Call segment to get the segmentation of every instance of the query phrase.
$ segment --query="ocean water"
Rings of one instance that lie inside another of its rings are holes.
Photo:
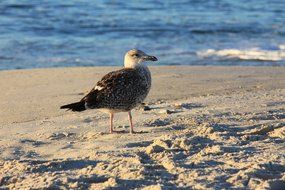
[[[159,58],[158,65],[264,65],[285,66],[285,0],[187,0],[176,1],[158,0],[134,1],[72,0],[65,1],[51,0],[0,0],[0,70],[13,69],[80,66],[97,66],[122,65],[124,52],[132,48],[138,48]]]

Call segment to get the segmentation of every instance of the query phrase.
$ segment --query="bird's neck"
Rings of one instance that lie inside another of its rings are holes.
[[[145,62],[137,63],[130,62],[127,60],[124,61],[124,66],[125,68],[129,68],[136,69],[138,72],[145,80],[149,87],[150,85],[151,87],[151,75],[150,71],[147,66]]]
[[[136,64],[133,60],[126,56],[125,55],[124,63],[124,67],[127,68],[134,68]]]
[[[135,68],[138,72],[140,76],[144,79],[145,84],[147,85],[148,89],[150,89],[151,85],[151,75],[150,71],[147,66],[146,64],[140,64],[135,67]]]
[[[126,60],[124,62],[124,67],[127,68],[135,68],[133,69],[139,68],[137,69],[143,68],[147,68],[147,67],[145,62],[138,63]]]

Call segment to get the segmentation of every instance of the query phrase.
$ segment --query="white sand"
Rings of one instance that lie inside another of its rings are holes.
[[[94,189],[171,189],[175,188],[210,189],[232,188],[237,189],[280,189],[285,186],[285,68],[279,67],[188,67],[152,67],[153,87],[146,103],[152,110],[144,111],[139,108],[134,111],[135,128],[139,133],[132,135],[128,134],[128,119],[125,113],[115,115],[115,124],[118,134],[108,134],[108,116],[94,110],[78,113],[67,112],[59,109],[60,105],[78,100],[107,72],[116,69],[111,67],[73,68],[7,71],[0,72],[0,111],[0,188],[23,189],[35,188]],[[165,114],[166,110],[172,114]]]

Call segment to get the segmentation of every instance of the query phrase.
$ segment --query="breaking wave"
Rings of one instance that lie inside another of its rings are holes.
[[[216,57],[224,59],[237,59],[244,60],[265,61],[272,61],[272,62],[285,60],[285,45],[279,45],[277,48],[268,50],[266,49],[255,48],[240,50],[242,49],[227,49],[219,50],[209,49],[201,51],[198,51],[197,54],[198,56],[203,58],[208,57]]]

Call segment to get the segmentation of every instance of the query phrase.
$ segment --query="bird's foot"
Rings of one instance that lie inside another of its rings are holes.
[[[115,134],[120,133],[124,133],[127,131],[121,131],[111,130],[110,129],[109,134],[114,134],[117,133]],[[133,130],[129,130],[131,131],[128,133],[133,134],[135,134],[137,132]]]
[[[124,133],[124,131],[119,131],[113,130],[108,132],[110,133],[108,134],[117,134]]]

